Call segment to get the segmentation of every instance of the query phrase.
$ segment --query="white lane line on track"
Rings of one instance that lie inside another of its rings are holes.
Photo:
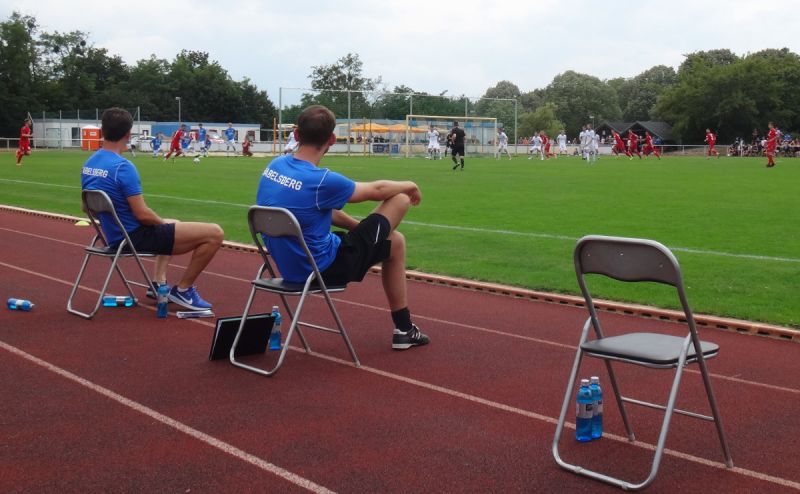
[[[437,323],[456,326],[485,333],[548,345],[555,347],[569,349],[574,351],[575,345],[566,344],[554,341],[501,331],[493,329],[446,320],[415,313],[413,317]],[[722,380],[800,395],[800,389],[790,388],[713,373],[710,373],[711,377]],[[85,245],[45,236],[1,227],[0,229],[15,233],[83,248]],[[386,308],[347,300],[336,297],[332,297],[336,302],[383,312],[389,312]],[[249,284],[252,280],[215,272],[206,269],[203,274],[211,275],[230,280]],[[42,274],[0,262],[0,265],[17,269],[36,275],[48,277]],[[171,267],[184,269],[187,267],[170,262]],[[685,372],[699,374],[698,370],[687,368]],[[146,258],[144,262],[153,262],[152,259]],[[62,281],[54,278],[47,277],[52,281]],[[99,294],[98,290],[85,289]],[[567,306],[581,311],[582,308]],[[73,283],[68,283],[69,287]]]
[[[471,227],[430,223],[408,220],[404,220],[403,224],[436,229],[442,229],[473,233],[539,238],[572,242],[577,241],[578,237],[542,232],[522,232],[510,230]],[[800,263],[800,258],[796,258],[742,253],[734,253],[689,247],[669,246],[671,250],[685,253],[761,261],[796,263]],[[253,205],[205,199],[198,199],[148,193],[146,196],[177,201],[205,204],[211,204],[243,208],[248,208]],[[79,189],[81,187],[41,182],[11,179],[0,179],[0,182],[14,183],[72,189]]]
[[[313,352],[309,355],[356,369],[450,396],[540,421],[553,425],[557,423],[556,418],[515,407],[458,391],[375,368],[363,365],[357,369],[350,361],[343,360],[333,356]],[[718,469],[729,470],[740,475],[800,490],[800,483],[787,479],[770,475],[764,473],[738,467],[729,469],[722,463],[675,450],[664,448],[664,454],[695,463]],[[630,443],[626,437],[609,433],[604,433],[604,437],[617,442],[627,443],[646,450],[655,451],[655,445],[639,441]],[[0,262],[0,266],[10,268],[66,285],[72,285],[67,281],[56,278],[40,273]],[[209,322],[190,318],[190,322],[209,327],[214,326]],[[783,388],[766,385],[777,389],[796,393],[800,391],[788,388]],[[299,353],[306,353],[303,349],[291,346],[290,349]],[[734,381],[760,385],[760,383],[752,383],[734,378]],[[567,428],[574,429],[574,423],[566,422]],[[372,308],[372,306],[361,304],[356,304],[363,307]]]
[[[10,353],[39,366],[61,377],[78,384],[109,399],[189,436],[197,440],[258,468],[315,493],[326,494],[334,492],[299,475],[277,466],[210,435],[202,432],[146,406],[99,385],[4,342],[0,341],[0,347]]]

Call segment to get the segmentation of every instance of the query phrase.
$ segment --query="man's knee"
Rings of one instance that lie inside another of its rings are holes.
[[[217,224],[208,224],[210,228],[210,236],[212,240],[216,243],[221,245],[224,239],[224,232],[222,228]]]

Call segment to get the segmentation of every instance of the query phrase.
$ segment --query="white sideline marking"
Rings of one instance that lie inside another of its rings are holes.
[[[101,386],[4,342],[0,340],[0,347],[12,354],[27,360],[47,370],[108,398],[124,406],[151,418],[160,423],[172,428],[234,457],[310,491],[315,493],[329,494],[334,492],[307,479],[259,458],[232,445],[200,431],[148,407]]]
[[[576,346],[554,341],[501,331],[489,328],[436,318],[419,314],[414,314],[415,318],[426,320],[437,323],[455,326],[477,331],[566,349],[575,350]],[[785,387],[713,373],[709,373],[709,376],[722,380],[800,395],[800,389]],[[29,270],[0,261],[0,266],[13,269],[60,283],[71,287],[73,283],[68,281],[55,278],[45,274]],[[383,312],[389,312],[387,308],[352,301],[331,296],[336,302]],[[62,243],[82,248],[84,245],[44,236],[0,227],[0,230],[7,231]],[[252,280],[229,275],[208,270],[203,270],[204,274],[249,284]],[[184,269],[187,267],[170,262],[170,266]],[[686,368],[685,372],[699,374],[698,370]],[[81,287],[82,289],[96,293],[100,290]],[[146,262],[154,262],[150,259],[142,259]],[[570,308],[581,309],[576,307],[565,306]],[[195,322],[204,322],[199,320],[191,320]],[[311,295],[317,297],[320,295]]]
[[[568,241],[577,241],[578,237],[542,232],[521,232],[509,230],[481,228],[420,222],[408,220],[404,220],[403,224],[429,228],[450,230],[477,233],[487,233],[501,235]],[[703,255],[708,255],[751,260],[796,263],[800,263],[800,258],[796,258],[753,254],[742,254],[689,247],[676,247],[668,246],[671,250],[681,252]],[[188,198],[148,193],[147,196],[178,201],[207,204],[212,204],[245,208],[249,208],[253,204],[244,204],[221,201]],[[13,179],[0,179],[1,182],[15,183],[73,189],[81,189],[77,186],[74,186]]]
[[[554,425],[559,421],[555,418],[515,407],[433,384],[363,365],[357,368],[351,362],[332,356],[312,352],[306,354],[343,365],[357,370],[361,370],[443,394],[507,412],[542,421]],[[739,467],[729,469],[722,463],[667,448],[663,449],[664,454],[692,462],[715,468],[731,471],[747,477],[753,478],[800,490],[800,483]],[[0,266],[6,267],[71,286],[72,283],[37,272],[0,262]],[[800,394],[800,390],[785,388],[723,376],[711,375],[715,377]],[[631,444],[626,437],[604,432],[604,437],[619,442]],[[655,445],[637,440],[633,445],[651,451],[655,451]],[[213,328],[212,323],[198,319],[191,319],[188,321]],[[384,311],[385,309],[358,303],[352,303],[355,305]],[[301,353],[306,353],[304,349],[290,346],[291,350]],[[570,422],[565,422],[565,426],[570,429],[574,429],[575,425]],[[538,340],[543,343],[564,346],[560,343]],[[225,276],[233,280],[250,281],[233,277]],[[472,328],[483,329],[476,326],[461,325]],[[0,340],[0,347],[8,346]],[[337,299],[337,302],[349,303],[347,301]],[[458,323],[441,321],[450,324],[459,325]],[[491,332],[505,334],[498,331],[486,330]],[[510,334],[504,333],[509,336],[519,336]],[[281,468],[273,465],[277,469]]]

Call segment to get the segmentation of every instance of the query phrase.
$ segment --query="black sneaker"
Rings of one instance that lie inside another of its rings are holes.
[[[398,329],[394,329],[392,347],[395,350],[406,350],[414,346],[419,346],[426,345],[430,342],[428,336],[420,332],[418,327],[414,324],[412,324],[412,329],[406,332],[403,332]]]
[[[153,281],[151,286],[147,288],[146,293],[146,297],[152,299],[157,299],[157,293],[158,283]]]

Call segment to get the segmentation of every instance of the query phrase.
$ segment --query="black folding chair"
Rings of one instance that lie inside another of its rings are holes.
[[[85,249],[85,256],[77,277],[67,301],[67,311],[90,320],[100,308],[114,270],[118,273],[130,296],[135,299],[131,284],[143,287],[152,287],[152,282],[141,260],[142,257],[153,257],[158,254],[137,251],[131,241],[120,220],[110,199],[106,193],[100,190],[82,190],[82,197],[83,208],[89,218],[89,223],[95,228],[95,237]],[[111,264],[93,310],[89,313],[81,312],[73,307],[73,300],[90,260],[94,256],[103,257],[111,260]],[[100,213],[106,213],[111,220],[115,222],[118,227],[123,233],[123,240],[115,247],[110,247],[98,219]],[[146,284],[127,279],[119,265],[119,259],[131,256],[135,260],[144,277]],[[98,241],[102,241],[102,245],[97,245]]]
[[[677,260],[668,248],[657,242],[649,240],[599,236],[586,236],[578,241],[573,255],[577,277],[590,316],[584,325],[565,395],[552,446],[552,453],[558,465],[567,470],[629,490],[640,490],[653,482],[658,470],[673,412],[714,422],[726,465],[732,469],[733,464],[722,425],[705,360],[717,356],[719,348],[716,344],[700,341],[691,309],[687,301],[681,273]],[[583,356],[598,358],[604,360],[609,375],[611,387],[630,441],[634,441],[635,437],[625,409],[624,402],[659,409],[665,412],[649,476],[640,483],[633,483],[566,462],[560,457],[558,443],[562,433],[570,403],[574,399],[575,383]],[[585,281],[585,274],[598,274],[623,282],[649,281],[669,285],[675,288],[685,315],[688,331],[685,337],[638,332],[608,337],[604,336],[598,315]],[[628,398],[621,394],[612,367],[612,361],[629,363],[656,369],[676,369],[666,406]],[[708,416],[674,408],[684,365],[698,363],[712,415]],[[595,338],[589,339],[589,328],[594,328]]]
[[[298,221],[289,210],[282,208],[252,206],[248,213],[248,223],[253,240],[258,249],[263,261],[256,278],[252,282],[252,286],[237,333],[230,351],[229,358],[232,364],[250,371],[266,376],[273,376],[282,365],[293,335],[296,329],[306,353],[311,353],[311,349],[299,326],[301,326],[341,335],[356,367],[361,365],[329,293],[345,291],[345,285],[337,286],[326,286],[313,257],[306,244]],[[264,369],[246,364],[236,359],[235,353],[256,293],[258,290],[279,295],[291,321],[277,363],[270,369]],[[262,240],[262,235],[269,237],[292,237],[302,248],[313,270],[304,283],[293,283],[276,276],[270,261],[268,252]],[[322,294],[336,323],[337,329],[317,325],[301,321],[300,316],[309,294]],[[300,297],[294,312],[289,305],[287,296],[295,296]]]

